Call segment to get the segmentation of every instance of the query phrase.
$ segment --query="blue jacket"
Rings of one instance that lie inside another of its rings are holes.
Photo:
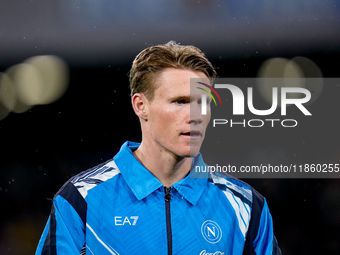
[[[132,151],[139,147],[138,143],[126,142],[114,159],[77,175],[68,181],[59,191],[54,198],[51,213],[39,243],[36,254],[99,254],[195,254],[199,255],[260,254],[280,254],[273,232],[272,218],[265,199],[249,185],[241,181],[231,177],[213,175],[209,174],[208,178],[191,178],[192,172],[185,178],[174,184],[168,189],[156,178],[133,156]],[[197,165],[205,165],[200,154],[194,159],[193,168]]]

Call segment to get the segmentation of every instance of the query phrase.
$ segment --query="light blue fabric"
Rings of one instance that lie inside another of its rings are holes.
[[[171,189],[172,200],[170,202],[171,237],[167,235],[166,203],[164,198],[165,193],[163,184],[142,165],[131,153],[140,145],[132,142],[125,142],[113,160],[78,175],[60,190],[54,200],[54,208],[41,239],[36,254],[79,254],[82,247],[86,247],[86,254],[168,254],[168,238],[171,238],[173,254],[218,254],[231,255],[242,254],[252,212],[252,190],[250,186],[236,179],[223,176],[211,176],[207,178],[192,178],[191,174],[173,185]],[[253,245],[257,254],[272,254],[273,244],[273,229],[271,217],[266,203],[264,203],[261,215],[257,236]],[[204,164],[203,160],[200,154],[194,159],[193,167]],[[69,194],[65,191],[73,189],[74,193]],[[82,215],[86,215],[85,222],[82,221]]]

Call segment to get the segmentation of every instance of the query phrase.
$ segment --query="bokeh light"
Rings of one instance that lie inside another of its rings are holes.
[[[37,56],[28,59],[22,63],[11,67],[4,73],[0,75],[0,120],[6,117],[9,112],[22,113],[30,109],[35,105],[41,105],[53,103],[57,100],[64,94],[68,87],[69,73],[67,65],[61,58],[54,56]],[[7,111],[3,109],[1,109],[6,107]]]
[[[58,99],[63,95],[66,90],[68,82],[68,70],[65,62],[61,59],[55,56],[40,56],[36,57],[33,57],[23,62],[29,66],[30,66],[31,70],[27,69],[26,72],[18,73],[18,85],[20,90],[20,94],[21,100],[31,105],[48,104],[52,103]]]
[[[1,76],[1,81],[0,79],[1,86],[0,91],[3,105],[11,112],[19,113],[23,113],[31,108],[32,107],[20,101],[18,94],[17,84],[13,81],[12,76],[16,70],[17,66],[14,66],[9,69],[6,73]]]
[[[258,74],[258,78],[264,78],[258,80],[257,86],[259,93],[267,103],[271,104],[273,95],[272,92],[273,87],[278,87],[278,105],[281,105],[280,87],[299,87],[308,89],[311,93],[311,98],[307,104],[310,104],[316,101],[320,95],[323,87],[322,73],[319,67],[310,59],[303,57],[296,57],[290,60],[285,58],[272,58],[264,62],[259,69]],[[298,98],[302,95],[299,93],[290,93],[286,95],[289,98]],[[312,79],[308,79],[307,83],[305,78],[314,78]],[[275,80],[269,78],[274,78]]]

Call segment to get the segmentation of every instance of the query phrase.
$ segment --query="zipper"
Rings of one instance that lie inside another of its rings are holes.
[[[166,219],[167,240],[168,250],[168,255],[172,255],[172,234],[171,223],[170,204],[171,199],[172,201],[171,187],[164,187],[165,193],[165,197],[164,195],[165,201]]]

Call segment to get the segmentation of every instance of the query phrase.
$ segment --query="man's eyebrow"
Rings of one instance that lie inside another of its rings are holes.
[[[190,96],[177,95],[179,96],[174,96],[170,98],[170,101],[176,101],[181,100],[190,101]]]

